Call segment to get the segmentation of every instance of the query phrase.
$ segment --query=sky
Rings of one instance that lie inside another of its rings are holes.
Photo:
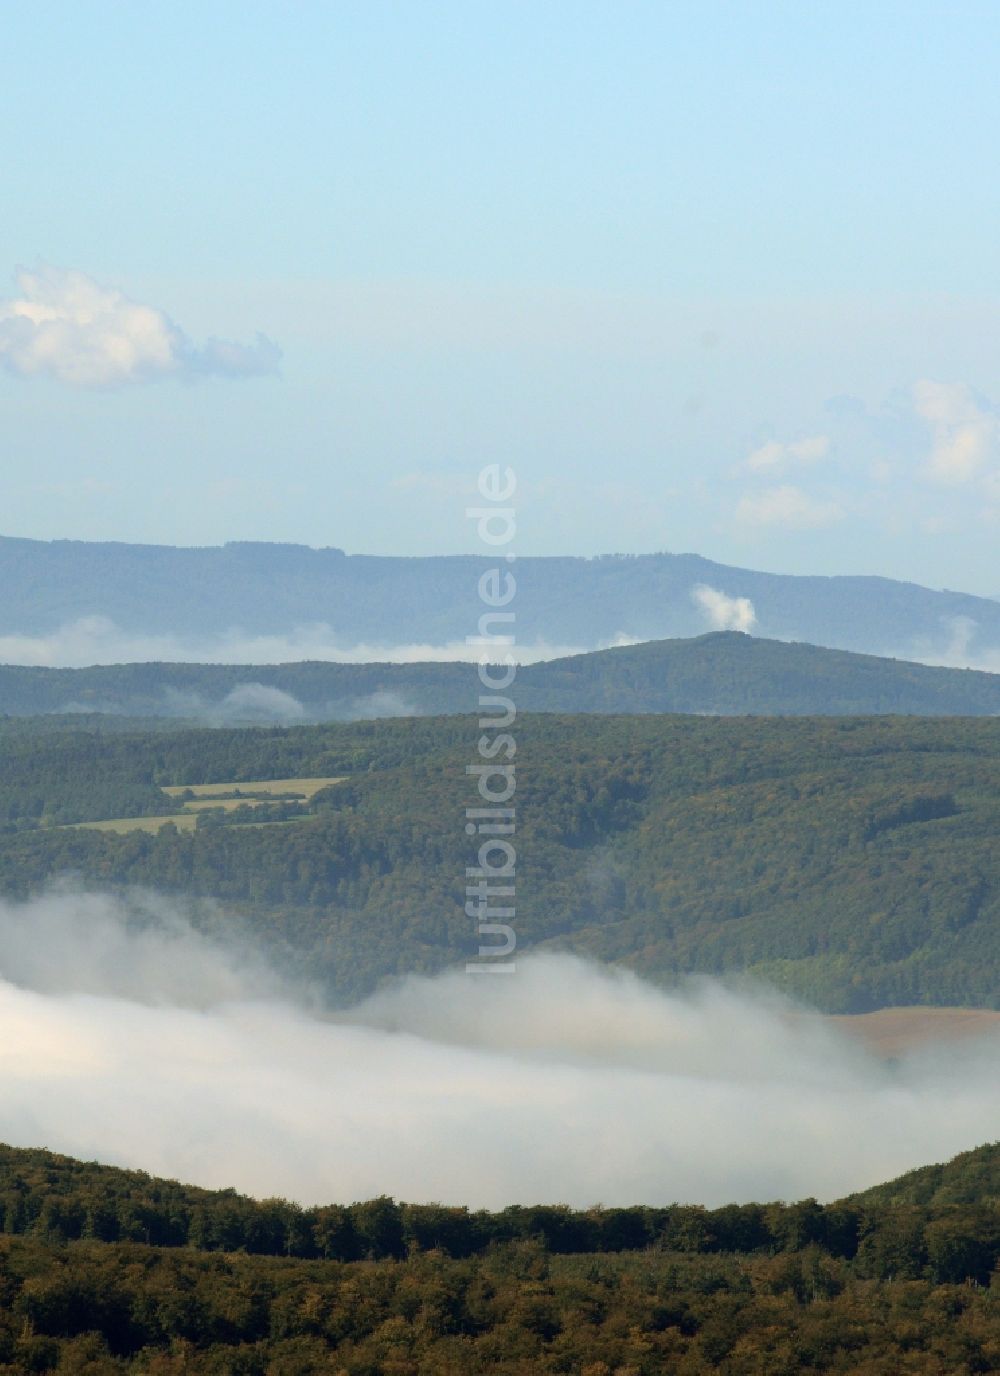
[[[0,105],[5,177],[0,233],[0,534],[185,544],[274,539],[373,553],[446,554],[476,547],[466,510],[481,466],[502,461],[518,472],[518,550],[536,555],[693,550],[724,562],[796,573],[875,573],[990,595],[1000,594],[1000,376],[997,365],[1000,181],[994,173],[1000,94],[995,69],[1000,10],[994,3],[564,0],[278,3],[176,0],[169,6],[44,0],[7,9]]]

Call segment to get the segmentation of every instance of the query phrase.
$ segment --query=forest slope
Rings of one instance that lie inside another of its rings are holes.
[[[884,1206],[915,1205],[927,1210],[940,1210],[959,1205],[987,1205],[1000,1209],[1000,1143],[991,1143],[963,1153],[945,1163],[921,1167],[896,1179],[852,1196],[852,1200],[861,1204]]]
[[[1000,1007],[1000,852],[1000,723],[989,720],[535,716],[517,721],[517,924],[519,948],[559,948],[630,966],[666,983],[688,973],[752,974],[834,1012],[918,1004]],[[218,898],[240,927],[325,982],[336,999],[357,999],[389,975],[441,969],[475,954],[474,922],[465,915],[465,871],[475,854],[461,819],[474,794],[465,767],[476,758],[476,720],[455,717],[303,728],[130,733],[0,730],[0,817],[8,818],[0,844],[0,892],[21,897],[68,873],[91,887],[147,886],[175,895]],[[162,786],[298,776],[345,778],[310,801],[311,815],[283,826],[199,825],[196,831],[117,835],[36,825],[50,811],[69,822],[99,802],[106,816],[123,816],[120,798],[148,813],[161,806]]]

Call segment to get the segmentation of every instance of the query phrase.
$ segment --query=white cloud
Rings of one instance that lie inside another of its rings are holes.
[[[829,436],[818,435],[791,442],[784,443],[775,441],[766,443],[751,453],[746,462],[746,466],[753,472],[769,472],[781,470],[792,466],[816,463],[826,456],[830,447]]]
[[[937,481],[951,485],[960,485],[979,478],[987,467],[1000,457],[1000,421],[994,411],[979,400],[973,390],[965,384],[951,384],[922,380],[913,386],[914,409],[932,430],[932,447],[926,466],[927,475]]]
[[[717,630],[734,630],[749,633],[752,629],[757,619],[752,601],[745,597],[732,597],[719,590],[703,584],[692,588],[692,599],[705,615],[710,625]]]
[[[10,372],[21,377],[44,376],[80,387],[113,387],[132,382],[146,382],[169,377],[190,379],[208,375],[244,377],[276,373],[281,355],[279,347],[261,334],[249,345],[211,337],[201,350],[159,309],[132,301],[121,291],[101,285],[82,272],[45,267],[36,272],[21,270],[16,275],[19,297],[0,302],[0,362]]]
[[[839,503],[814,499],[798,487],[788,484],[772,487],[757,495],[749,495],[742,498],[737,507],[737,521],[748,525],[781,526],[787,529],[799,530],[826,527],[844,519],[845,512]]]
[[[0,1086],[5,1140],[134,1166],[208,1186],[224,1186],[311,1203],[389,1195],[493,1207],[539,1201],[608,1205],[838,1196],[993,1138],[997,1127],[996,1037],[883,1064],[822,1023],[765,997],[753,998],[707,982],[667,995],[627,972],[605,971],[566,956],[528,957],[504,980],[454,973],[410,980],[344,1013],[324,1013],[310,992],[293,999],[250,962],[191,930],[164,903],[135,917],[120,901],[62,893],[19,907],[0,905]]]

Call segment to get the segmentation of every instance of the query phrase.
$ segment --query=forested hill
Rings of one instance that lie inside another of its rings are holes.
[[[520,717],[517,726],[517,924],[519,949],[561,949],[636,968],[666,983],[686,973],[752,974],[833,1013],[921,1003],[1000,1007],[1000,722],[985,719],[847,718],[560,717]],[[475,933],[465,910],[465,872],[473,853],[461,822],[480,733],[475,716],[305,727],[125,732],[31,730],[28,722],[0,726],[0,894],[26,896],[66,873],[95,888],[145,886],[170,894],[217,899],[237,931],[250,933],[347,1003],[394,974],[438,970],[476,955]],[[169,822],[147,834],[124,825],[125,834],[52,826],[52,821],[149,816],[178,810],[162,787],[289,778],[342,779],[315,794],[296,818],[279,825],[239,826],[240,813],[207,815],[190,831]]]
[[[1000,1143],[991,1143],[961,1154],[946,1163],[926,1166],[907,1173],[897,1179],[852,1196],[852,1201],[867,1205],[889,1206],[910,1205],[939,1210],[953,1206],[986,1204],[1000,1208]]]
[[[678,712],[723,715],[1000,715],[1000,675],[938,667],[752,637],[738,632],[719,632],[687,640],[664,640],[582,654],[521,667],[512,694],[522,711],[628,713]],[[474,667],[458,663],[364,664],[309,662],[272,666],[153,663],[70,669],[0,666],[0,713],[23,714],[81,712],[196,719],[218,722],[327,720],[469,712],[475,709],[479,687]]]
[[[882,713],[928,715],[1000,715],[1000,675],[943,668],[822,648],[814,645],[767,640],[736,632],[720,632],[688,640],[659,641],[566,658],[521,670],[516,696],[523,692],[526,711],[697,713],[724,715],[869,715]]]
[[[35,1151],[0,1147],[0,1364],[11,1376],[52,1371],[100,1376],[220,1376],[322,1376],[524,1376],[529,1373],[649,1376],[670,1370],[690,1376],[787,1376],[807,1370],[821,1376],[968,1376],[997,1370],[1000,1332],[996,1293],[1000,1212],[992,1202],[925,1206],[858,1203],[735,1204],[709,1210],[690,1203],[576,1211],[551,1204],[473,1212],[457,1204],[401,1204],[389,1197],[303,1208],[283,1200],[255,1201],[230,1191],[209,1191]]]
[[[44,542],[0,536],[0,636],[51,636],[82,618],[107,617],[126,635],[202,638],[208,646],[226,634],[287,636],[294,628],[324,626],[340,645],[446,645],[472,634],[480,611],[477,580],[496,560],[472,556],[405,558],[347,555],[341,550],[266,543],[234,543],[214,548],[184,548],[70,541]],[[589,558],[519,558],[517,564],[516,626],[520,642],[595,648],[625,635],[643,640],[696,635],[714,625],[695,593],[699,587],[752,602],[760,635],[876,654],[939,660],[958,639],[981,660],[1000,652],[1000,604],[989,599],[874,577],[811,577],[765,573],[722,565],[693,554],[659,554]]]

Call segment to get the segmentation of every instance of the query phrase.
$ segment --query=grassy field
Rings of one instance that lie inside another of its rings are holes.
[[[267,794],[273,800],[277,794],[307,800],[325,788],[342,781],[342,776],[321,778],[293,778],[259,781],[229,781],[190,786],[167,786],[162,790],[171,797],[180,798],[189,793],[204,806],[203,800],[217,799],[225,801],[234,799],[238,802],[252,802],[253,798],[246,795]]]
[[[193,831],[197,823],[197,813],[179,813],[171,815],[113,819],[98,821],[75,823],[60,829],[93,830],[122,834],[135,831],[141,831],[156,834],[166,823],[173,823],[179,831]]]
[[[232,811],[243,806],[252,808],[267,803],[288,802],[306,802],[326,787],[342,781],[341,776],[336,778],[289,778],[259,781],[228,781],[190,786],[165,786],[163,792],[178,803],[178,812],[169,815],[120,818],[71,824],[77,829],[95,830],[120,834],[137,831],[155,834],[167,823],[172,823],[181,831],[195,830],[199,812],[214,809]],[[277,824],[273,821],[255,824],[260,826]],[[288,818],[293,822],[301,818]]]

